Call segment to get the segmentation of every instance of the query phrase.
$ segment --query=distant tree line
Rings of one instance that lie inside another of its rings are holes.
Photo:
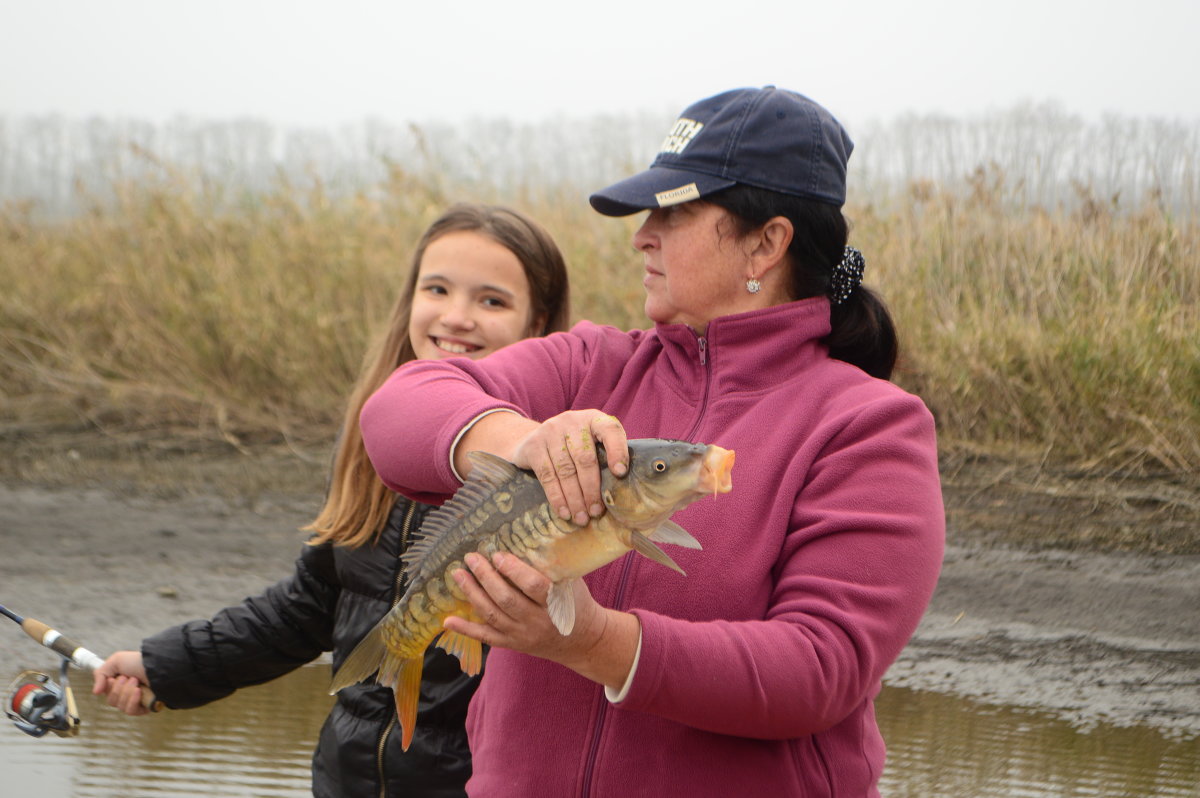
[[[643,167],[652,159],[659,138],[672,121],[668,115],[646,113],[575,118],[560,117],[529,123],[485,117],[460,124],[397,124],[376,120],[329,128],[285,128],[255,119],[215,121],[181,117],[160,125],[132,119],[0,116],[0,201],[34,200],[39,213],[55,216],[79,211],[82,193],[99,196],[116,181],[137,180],[165,169],[184,170],[230,185],[257,191],[278,180],[320,180],[328,192],[351,191],[375,184],[393,169],[442,177],[451,185],[484,185],[499,191],[535,190],[540,186],[579,186],[581,198],[587,191]],[[848,126],[857,143],[851,162],[852,201],[862,203],[908,197],[926,183],[969,190],[983,181],[1002,182],[1009,201],[1050,207],[1100,201],[1119,209],[1153,201],[1165,210],[1194,211],[1200,204],[1200,122],[1114,116],[1088,121],[1051,104],[1021,106],[974,117],[907,115]]]

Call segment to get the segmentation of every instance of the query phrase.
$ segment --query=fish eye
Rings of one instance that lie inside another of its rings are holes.
[[[656,473],[664,473],[667,469],[667,464],[663,459],[658,459],[653,462],[652,467]]]

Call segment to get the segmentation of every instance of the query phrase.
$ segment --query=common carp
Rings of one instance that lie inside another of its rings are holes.
[[[574,624],[573,581],[633,550],[683,574],[682,570],[655,542],[700,549],[699,542],[669,518],[673,513],[701,497],[730,491],[734,453],[717,446],[656,439],[629,439],[629,470],[621,479],[608,469],[603,446],[597,447],[601,468],[601,490],[606,513],[582,526],[559,518],[550,508],[541,485],[532,473],[485,452],[469,452],[474,469],[454,497],[430,514],[420,529],[422,538],[401,558],[412,580],[401,599],[348,656],[332,679],[331,695],[378,672],[377,683],[393,688],[404,750],[409,747],[414,731],[424,651],[431,642],[458,657],[462,670],[472,676],[481,670],[482,653],[480,641],[443,629],[444,620],[452,615],[480,621],[452,574],[472,551],[489,558],[498,551],[508,552],[533,566],[552,581],[547,610],[560,633],[569,634]]]

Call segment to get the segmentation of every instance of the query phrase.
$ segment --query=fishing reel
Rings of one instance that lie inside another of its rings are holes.
[[[39,671],[25,670],[10,684],[3,697],[5,714],[22,731],[38,739],[51,731],[64,738],[78,735],[80,721],[75,701],[68,680],[68,661],[64,658],[61,663],[60,679],[56,682],[51,675]]]

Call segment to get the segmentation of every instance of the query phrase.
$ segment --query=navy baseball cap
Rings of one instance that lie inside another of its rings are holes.
[[[625,216],[644,210],[687,202],[740,183],[842,206],[846,196],[846,165],[854,145],[838,121],[826,109],[803,95],[768,86],[728,91],[700,101],[686,108],[666,136],[655,160],[647,170],[592,194],[589,201],[595,210],[607,216]]]

